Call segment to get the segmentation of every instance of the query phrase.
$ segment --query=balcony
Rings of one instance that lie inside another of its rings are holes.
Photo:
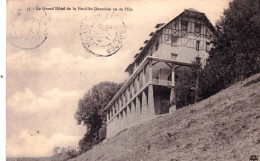
[[[157,79],[153,79],[152,83],[155,85],[168,86],[173,86],[172,83],[172,81]]]

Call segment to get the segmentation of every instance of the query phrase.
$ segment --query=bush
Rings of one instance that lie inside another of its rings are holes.
[[[197,62],[193,62],[194,67],[190,69],[182,71],[178,73],[176,73],[177,79],[175,85],[175,94],[176,108],[179,109],[190,104],[192,104],[197,101],[196,100],[197,95],[197,91],[196,91],[198,87],[195,85],[199,82],[197,82],[198,74],[200,70],[201,66],[201,64]]]
[[[53,154],[51,158],[51,161],[65,161],[76,157],[80,155],[80,150],[78,148],[67,146],[69,147],[64,148],[66,147],[55,147],[53,150]]]

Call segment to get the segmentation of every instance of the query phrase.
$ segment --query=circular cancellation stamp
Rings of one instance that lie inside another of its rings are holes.
[[[15,6],[11,14],[8,15],[7,20],[7,41],[16,47],[27,50],[34,49],[38,47],[46,41],[48,33],[47,32],[48,17],[46,12],[42,10],[37,10],[37,6],[36,6],[32,4],[22,4],[24,5]]]
[[[116,14],[112,13],[109,13],[103,12],[90,16],[92,17],[86,17],[82,22],[80,28],[80,35],[83,47],[88,51],[93,54],[100,57],[107,57],[112,55],[119,51],[122,46],[124,38],[125,38],[125,28],[124,23]]]

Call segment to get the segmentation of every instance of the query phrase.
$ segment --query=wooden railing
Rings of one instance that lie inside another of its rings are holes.
[[[170,86],[172,86],[172,81],[165,80],[157,79],[153,79],[153,84],[156,85]]]

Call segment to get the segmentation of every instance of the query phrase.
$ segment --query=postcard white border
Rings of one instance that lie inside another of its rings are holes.
[[[0,126],[1,130],[0,135],[0,143],[1,141],[0,148],[0,158],[6,158],[6,114],[6,1],[4,0],[2,1],[0,1],[0,17],[1,21],[0,30],[1,35],[0,38],[0,75],[4,76],[2,77],[4,78],[0,78]]]

